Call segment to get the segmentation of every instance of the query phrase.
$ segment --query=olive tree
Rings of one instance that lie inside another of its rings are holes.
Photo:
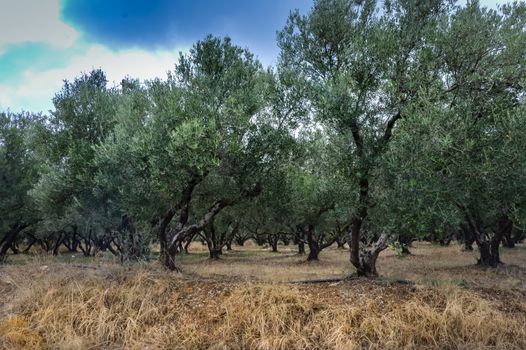
[[[38,180],[42,162],[36,149],[43,139],[39,135],[43,133],[44,117],[40,115],[34,115],[27,113],[7,113],[0,113],[0,213],[0,262],[4,260],[9,249],[17,252],[16,243],[22,233],[35,226],[40,221],[40,217],[35,212],[35,204],[29,193]]]
[[[376,201],[371,191],[375,184],[379,158],[385,151],[398,121],[407,117],[406,106],[410,105],[419,89],[433,83],[437,74],[433,66],[429,37],[434,35],[439,15],[447,9],[443,1],[384,1],[381,7],[374,1],[317,0],[309,13],[303,17],[297,12],[292,13],[285,28],[279,33],[279,45],[281,49],[280,64],[295,72],[308,84],[307,96],[312,105],[312,115],[333,131],[342,147],[340,151],[345,155],[343,167],[349,177],[353,179],[354,185],[347,197],[354,211],[350,219],[351,243],[350,259],[360,275],[376,275],[375,261],[380,251],[386,248],[391,232],[376,232],[378,240],[369,251],[360,246],[364,225],[368,218],[369,211]]]
[[[166,81],[157,80],[148,83],[145,89],[146,107],[130,121],[117,126],[113,137],[99,148],[100,180],[111,182],[115,193],[126,193],[122,198],[123,206],[138,219],[149,224],[160,242],[162,264],[176,271],[175,255],[181,242],[204,230],[211,224],[215,216],[223,210],[260,193],[262,180],[266,173],[279,158],[281,142],[289,133],[272,118],[269,94],[273,91],[273,75],[263,70],[261,65],[249,51],[233,44],[229,38],[221,39],[210,36],[195,44],[187,55],[181,54],[174,72],[170,73]],[[129,99],[124,114],[133,111],[134,100],[144,98],[137,96]]]
[[[32,196],[36,201],[40,215],[43,219],[37,232],[37,238],[44,240],[50,238],[55,241],[53,252],[68,238],[73,244],[83,250],[85,255],[92,255],[97,248],[109,247],[109,232],[120,223],[120,217],[115,216],[109,209],[109,199],[102,188],[97,188],[94,180],[97,170],[95,162],[95,147],[103,142],[113,129],[114,123],[116,91],[109,88],[105,74],[100,69],[83,74],[71,81],[65,81],[62,88],[53,98],[54,108],[46,126],[51,136],[43,151],[45,160],[41,178],[32,191]]]

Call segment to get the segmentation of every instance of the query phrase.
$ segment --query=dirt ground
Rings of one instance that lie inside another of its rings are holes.
[[[411,254],[403,258],[398,258],[390,248],[382,252],[378,260],[378,272],[386,278],[409,280],[422,285],[433,286],[446,284],[475,287],[498,288],[526,288],[526,245],[520,245],[512,249],[501,249],[501,257],[505,264],[496,269],[480,268],[476,266],[477,251],[470,252],[462,251],[459,246],[453,243],[449,246],[444,247],[425,242],[415,242],[410,250]],[[323,251],[318,262],[306,262],[305,257],[296,255],[296,246],[279,246],[279,253],[272,253],[269,248],[261,248],[250,242],[244,247],[233,246],[233,252],[225,252],[223,258],[217,261],[209,261],[206,247],[194,242],[190,248],[190,256],[180,255],[180,264],[185,272],[208,277],[235,277],[245,280],[254,280],[272,282],[284,282],[345,276],[355,272],[349,261],[349,250],[330,247]]]

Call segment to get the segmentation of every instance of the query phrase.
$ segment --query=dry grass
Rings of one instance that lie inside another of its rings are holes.
[[[215,262],[208,261],[201,247],[195,245],[190,256],[180,258],[186,275],[166,273],[154,263],[124,268],[105,259],[96,260],[89,265],[70,264],[47,258],[28,261],[24,264],[0,267],[0,348],[11,349],[326,349],[526,349],[526,292],[523,275],[526,262],[524,246],[504,253],[503,260],[514,264],[496,271],[476,268],[472,254],[459,252],[456,247],[439,247],[419,243],[412,249],[414,256],[399,260],[389,252],[381,257],[378,268],[386,277],[409,278],[418,282],[418,286],[386,285],[364,280],[309,285],[269,282],[275,280],[285,281],[327,277],[350,272],[347,253],[333,249],[322,252],[320,263],[306,264],[290,250],[276,254],[254,247],[240,249]]]

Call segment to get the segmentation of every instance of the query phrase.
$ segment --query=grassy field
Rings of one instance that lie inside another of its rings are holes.
[[[329,248],[321,253],[319,262],[305,263],[305,258],[295,254],[295,246],[280,246],[279,254],[249,243],[246,247],[236,247],[217,261],[208,260],[206,247],[194,243],[188,255],[178,256],[184,274],[167,273],[155,262],[121,266],[109,255],[87,258],[65,254],[58,257],[12,256],[9,264],[0,267],[0,347],[8,349],[256,349],[526,349],[526,246],[502,250],[502,259],[506,264],[496,269],[485,269],[475,266],[476,252],[462,252],[457,245],[443,247],[418,242],[411,249],[411,255],[401,259],[388,249],[379,257],[378,268],[384,278],[374,281],[357,279],[348,281],[310,284],[292,282],[343,276],[352,273],[347,250]],[[400,284],[396,280],[412,280],[414,284]]]

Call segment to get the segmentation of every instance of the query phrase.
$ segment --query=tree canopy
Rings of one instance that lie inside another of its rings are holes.
[[[278,241],[297,243],[300,255],[309,247],[308,260],[317,260],[321,250],[334,243],[350,245],[350,261],[359,275],[375,276],[377,255],[393,243],[408,245],[413,239],[476,242],[480,265],[500,265],[499,246],[523,239],[526,216],[526,64],[526,3],[516,2],[491,11],[473,0],[462,6],[446,1],[391,0],[387,1],[315,0],[308,14],[293,11],[276,38],[281,51],[276,66],[265,69],[249,49],[238,46],[229,38],[205,37],[177,59],[173,72],[145,83],[128,76],[117,86],[111,86],[102,70],[94,70],[67,81],[53,99],[54,109],[49,115],[5,112],[0,115],[0,256],[36,245],[57,255],[62,246],[71,251],[81,250],[87,257],[108,250],[123,261],[152,258],[158,248],[162,265],[177,271],[176,255],[196,239],[207,243],[212,258],[219,258],[223,248],[252,238],[277,250]]]

